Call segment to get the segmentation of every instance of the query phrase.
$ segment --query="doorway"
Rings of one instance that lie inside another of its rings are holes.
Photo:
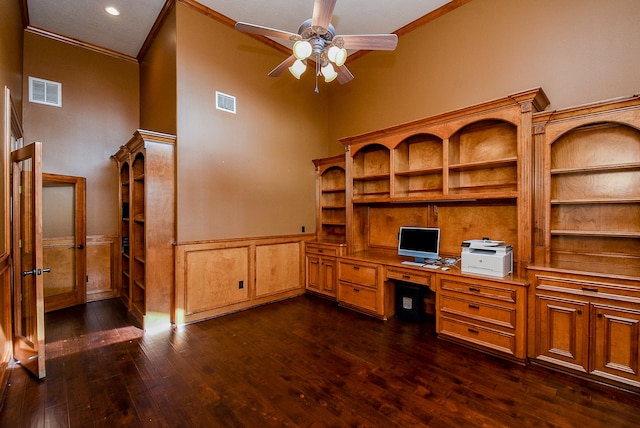
[[[81,177],[42,173],[43,250],[43,263],[52,270],[43,280],[45,313],[51,311],[86,303],[86,209],[85,205],[86,195],[86,179]]]

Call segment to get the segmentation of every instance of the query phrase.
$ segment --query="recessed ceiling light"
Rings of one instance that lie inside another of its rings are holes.
[[[120,12],[114,7],[110,6],[105,8],[105,11],[111,15],[116,16],[120,15]]]

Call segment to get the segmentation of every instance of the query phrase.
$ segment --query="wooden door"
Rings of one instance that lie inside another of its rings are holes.
[[[52,269],[50,274],[44,277],[45,312],[51,311],[86,303],[86,211],[85,207],[86,193],[86,178],[79,177],[42,173],[43,191],[43,252],[44,264]]]
[[[593,356],[592,373],[602,376],[632,384],[640,388],[640,310],[636,309],[598,305],[593,305],[594,324],[593,331]]]
[[[12,176],[14,285],[14,357],[25,368],[39,378],[45,377],[44,298],[43,285],[43,274],[48,270],[43,268],[42,245],[42,179],[41,175],[42,155],[42,144],[37,142],[12,152]]]
[[[537,295],[536,300],[536,318],[538,322],[536,329],[537,339],[537,358],[544,361],[548,361],[583,372],[588,372],[589,326],[589,306],[587,302],[565,299],[542,295]]]

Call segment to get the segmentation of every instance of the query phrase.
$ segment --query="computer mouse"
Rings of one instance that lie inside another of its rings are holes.
[[[443,267],[442,266],[441,271],[447,271],[451,268],[447,267]]]

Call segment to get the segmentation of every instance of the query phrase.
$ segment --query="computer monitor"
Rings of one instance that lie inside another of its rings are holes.
[[[398,255],[405,256],[414,257],[416,262],[423,263],[428,260],[435,260],[439,259],[440,228],[415,227],[403,226],[400,228],[398,246]]]

